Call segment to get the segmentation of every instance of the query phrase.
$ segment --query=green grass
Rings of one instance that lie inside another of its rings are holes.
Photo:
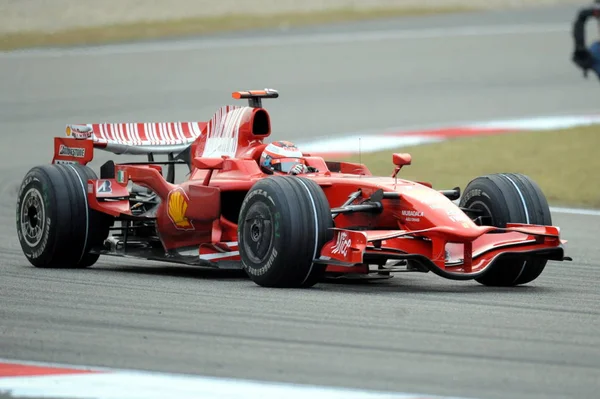
[[[5,34],[0,36],[0,50],[11,50],[23,48],[55,46],[84,45],[103,44],[146,39],[152,39],[187,36],[248,29],[307,26],[318,24],[355,21],[404,16],[409,16],[467,11],[472,9],[459,7],[415,8],[386,8],[371,10],[364,10],[344,9],[315,12],[274,14],[270,15],[231,15],[215,17],[203,17],[174,20],[140,22],[108,26],[76,28],[49,33],[41,31]]]
[[[600,208],[600,125],[552,131],[515,133],[482,137],[456,139],[444,142],[362,155],[362,162],[367,165],[374,175],[389,175],[393,172],[392,152],[403,152],[412,154],[412,165],[406,166],[400,171],[399,177],[414,180],[431,182],[437,189],[448,189],[460,186],[462,190],[471,179],[484,174],[504,172],[516,172],[528,175],[538,183],[553,206],[574,206]],[[358,156],[343,158],[353,162],[358,162]]]

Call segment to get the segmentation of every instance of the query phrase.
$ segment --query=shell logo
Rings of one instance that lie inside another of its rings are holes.
[[[186,230],[194,230],[194,226],[189,219],[184,216],[187,209],[189,200],[183,189],[177,188],[169,193],[167,200],[167,212],[169,217],[177,229]]]

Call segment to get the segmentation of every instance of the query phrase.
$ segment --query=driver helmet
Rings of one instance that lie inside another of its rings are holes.
[[[263,151],[260,158],[260,166],[265,172],[271,174],[275,173],[286,174],[291,174],[308,173],[308,168],[301,152],[294,143],[287,141],[276,141],[267,145]]]

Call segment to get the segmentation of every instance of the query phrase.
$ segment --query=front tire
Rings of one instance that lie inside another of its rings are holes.
[[[319,256],[322,246],[332,238],[333,221],[328,200],[320,186],[310,179],[293,176],[275,176],[258,181],[246,195],[241,207],[238,225],[238,237],[241,259],[244,270],[255,283],[263,287],[297,288],[311,287],[324,277],[326,266],[313,263],[313,259]]]
[[[82,268],[93,266],[100,256],[89,252],[92,247],[101,245],[108,235],[112,220],[109,216],[100,213],[89,208],[87,198],[87,180],[97,178],[94,172],[88,167],[76,164],[58,164],[33,167],[25,176],[18,192],[16,209],[18,238],[24,254],[32,265],[39,268]]]
[[[492,174],[476,178],[468,184],[460,201],[460,206],[465,208],[476,209],[482,212],[482,224],[502,228],[508,223],[522,223],[538,225],[552,225],[551,213],[545,196],[537,184],[530,178],[522,174],[505,173],[507,174]],[[475,280],[480,283],[489,286],[513,286],[526,284],[538,278],[547,264],[547,260],[541,259],[531,260],[499,260],[482,276]]]

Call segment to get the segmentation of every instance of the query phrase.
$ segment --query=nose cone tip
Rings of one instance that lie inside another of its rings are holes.
[[[458,223],[454,226],[444,226],[438,230],[439,234],[449,241],[456,242],[468,242],[473,241],[486,233],[491,229],[488,227],[479,226],[472,223],[468,225]]]

